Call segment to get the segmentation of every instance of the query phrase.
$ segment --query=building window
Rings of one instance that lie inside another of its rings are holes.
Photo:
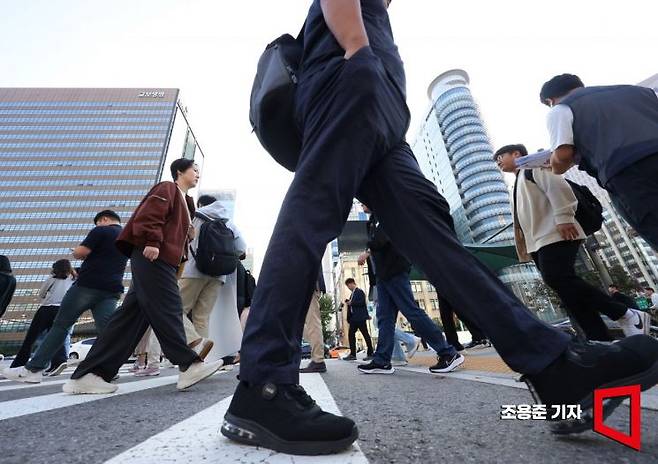
[[[438,299],[431,299],[431,306],[433,310],[439,310],[439,304]]]

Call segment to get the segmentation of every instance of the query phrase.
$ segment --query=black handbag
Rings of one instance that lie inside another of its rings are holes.
[[[288,34],[284,34],[268,45],[258,61],[257,72],[253,83],[250,100],[250,111],[249,116],[252,127],[261,144],[274,159],[278,163],[290,171],[294,172],[301,152],[301,136],[294,119],[294,111],[295,93],[297,85],[297,74],[303,51],[303,29],[297,39]]]

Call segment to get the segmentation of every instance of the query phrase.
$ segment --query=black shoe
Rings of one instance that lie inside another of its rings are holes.
[[[384,365],[376,363],[374,360],[369,363],[360,365],[356,368],[361,372],[367,374],[394,374],[395,370],[390,363]]]
[[[642,392],[658,384],[658,341],[647,335],[636,335],[625,338],[614,344],[572,342],[564,353],[540,373],[522,376],[536,402],[547,405],[547,409],[554,405],[579,404],[582,412],[580,420],[560,420],[552,423],[551,431],[556,434],[580,433],[592,429],[593,390],[600,388],[606,388],[635,385],[640,384]],[[624,401],[623,397],[605,399],[603,406],[603,418],[607,417]]]
[[[343,361],[355,361],[357,360],[356,356],[352,355],[349,355],[342,358]]]
[[[366,355],[368,356],[364,357],[362,361],[366,362],[370,362],[374,359],[372,355]]]
[[[445,373],[450,372],[454,370],[462,364],[463,364],[465,359],[463,355],[456,353],[457,354],[446,356],[439,356],[437,364],[429,368],[430,372],[437,373]]]
[[[317,363],[313,361],[310,361],[308,365],[304,368],[300,368],[299,372],[302,373],[322,373],[327,372],[326,364],[325,362],[321,362]]]
[[[467,344],[464,348],[464,349],[485,348],[489,346],[491,346],[487,339],[482,339],[480,340],[474,340]]]
[[[358,430],[354,422],[350,419],[324,412],[300,385],[271,384],[247,386],[246,382],[240,382],[236,390],[221,428],[221,433],[229,439],[245,444],[263,447],[282,453],[302,455],[320,455],[337,453],[346,449],[358,438]]]

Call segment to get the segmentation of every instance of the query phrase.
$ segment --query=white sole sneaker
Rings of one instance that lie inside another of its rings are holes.
[[[435,373],[447,373],[453,371],[463,364],[465,360],[464,356],[460,354],[460,355],[455,358],[449,365],[444,368],[429,368],[430,372]]]
[[[43,375],[42,376],[42,371],[32,372],[27,369],[23,366],[13,368],[9,367],[5,369],[1,373],[8,379],[13,380],[19,382],[36,384],[41,383]]]
[[[650,317],[648,313],[633,309],[629,309],[629,311],[621,318],[616,321],[619,325],[626,338],[635,335],[648,334],[650,330]]]
[[[66,362],[59,365],[59,366],[50,372],[49,372],[48,376],[57,376],[61,374],[68,366],[68,365]]]
[[[223,365],[223,360],[219,360],[207,363],[205,362],[195,363],[189,366],[185,372],[180,372],[177,384],[177,390],[184,390],[209,377],[219,370]]]
[[[70,379],[63,385],[62,389],[64,393],[73,394],[110,394],[116,392],[118,388],[118,385],[112,384],[105,381],[100,377],[94,374],[87,374],[78,379]]]
[[[383,369],[375,368],[377,369],[367,370],[358,369],[360,373],[369,374],[383,374],[388,375],[396,373],[394,368],[388,369]]]

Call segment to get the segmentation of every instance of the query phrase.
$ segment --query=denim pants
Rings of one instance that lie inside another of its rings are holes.
[[[397,327],[395,327],[394,336],[394,344],[391,359],[393,361],[406,361],[406,356],[402,346],[403,343],[406,347],[409,351],[414,345],[416,339],[414,335],[403,331]]]
[[[404,272],[386,280],[379,279],[377,283],[378,295],[377,317],[379,322],[379,337],[376,351],[374,355],[374,361],[378,364],[386,364],[390,363],[395,342],[394,335],[398,311],[402,313],[417,333],[441,356],[448,356],[456,353],[455,348],[448,344],[441,330],[415,302],[408,273]]]
[[[91,309],[98,332],[102,332],[116,308],[120,297],[120,293],[112,292],[73,285],[67,292],[60,304],[60,308],[48,333],[34,355],[26,365],[29,370],[36,371],[46,369],[50,361],[58,350],[62,349],[71,328],[82,314]]]

